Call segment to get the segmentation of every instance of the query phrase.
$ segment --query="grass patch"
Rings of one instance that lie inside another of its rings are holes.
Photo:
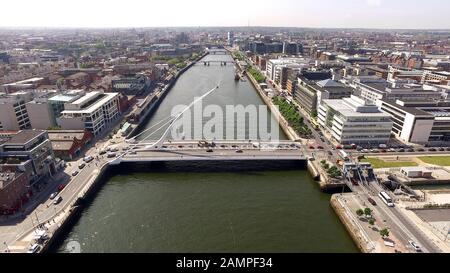
[[[373,168],[377,169],[382,168],[391,168],[408,167],[412,167],[417,166],[419,165],[415,162],[409,161],[403,161],[405,162],[399,161],[394,161],[390,162],[384,161],[380,159],[376,158],[368,158],[366,159],[362,159],[361,162],[367,162],[372,164]]]
[[[450,157],[448,156],[437,156],[435,157],[419,157],[420,160],[426,163],[435,165],[440,166],[450,166]]]

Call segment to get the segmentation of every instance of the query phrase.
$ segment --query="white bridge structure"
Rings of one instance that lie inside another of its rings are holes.
[[[170,116],[162,120],[121,144],[123,152],[110,162],[111,165],[117,165],[123,162],[147,162],[170,161],[217,161],[256,160],[307,160],[306,153],[303,144],[291,141],[228,140],[190,140],[172,141],[167,139],[176,121],[187,111],[200,101],[220,88],[220,82],[217,86],[210,90],[200,97],[196,98],[191,104],[174,116]],[[160,138],[155,141],[148,141],[155,133],[167,127]],[[149,132],[143,139],[137,140],[137,138]]]

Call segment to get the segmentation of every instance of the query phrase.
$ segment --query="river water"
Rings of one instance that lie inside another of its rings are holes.
[[[188,165],[180,163],[171,163],[163,165],[119,167],[106,181],[95,197],[86,207],[78,220],[57,249],[58,252],[66,252],[66,246],[74,241],[80,244],[82,252],[232,252],[358,252],[356,247],[329,205],[330,195],[322,192],[306,170],[290,164],[280,165],[273,163],[254,163],[252,167],[247,163],[193,163]],[[203,104],[232,105],[264,105],[249,82],[234,82],[234,67],[229,64],[225,67],[212,63],[210,67],[197,64],[182,75],[145,127],[149,128],[170,115],[173,105],[190,103],[194,96],[200,96],[221,82],[220,88],[204,100]],[[210,55],[204,60],[232,60],[228,55]],[[244,127],[234,129],[249,131],[254,124],[249,124]],[[147,138],[156,139],[162,135],[162,131]],[[286,138],[280,129],[279,139]]]

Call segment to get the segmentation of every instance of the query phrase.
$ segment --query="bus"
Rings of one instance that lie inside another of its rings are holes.
[[[382,201],[389,207],[394,207],[394,204],[391,197],[385,192],[380,192],[378,196],[379,196]]]

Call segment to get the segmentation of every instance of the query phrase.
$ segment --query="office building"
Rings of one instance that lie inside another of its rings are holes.
[[[356,144],[363,145],[372,145],[387,144],[390,139],[393,123],[391,120],[391,116],[380,111],[376,105],[370,104],[362,99],[352,95],[350,98],[346,98],[334,100],[323,100],[318,111],[318,121],[321,126],[328,130],[334,139],[344,145]]]

